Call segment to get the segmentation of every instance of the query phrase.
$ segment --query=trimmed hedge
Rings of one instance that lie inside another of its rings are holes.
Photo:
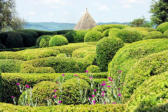
[[[147,80],[140,86],[137,88],[129,101],[127,105],[126,112],[167,112],[168,107],[162,108],[158,107],[163,105],[167,103],[168,97],[168,74],[167,72],[162,74],[161,75],[153,76]],[[154,110],[155,109],[157,110]]]
[[[107,71],[108,67],[108,64],[112,59],[117,51],[124,46],[124,44],[122,40],[118,38],[104,38],[102,39],[97,43],[96,48],[96,59],[97,63],[101,70],[102,71]]]
[[[151,31],[153,32],[149,32],[143,39],[153,39],[164,38],[165,37],[161,32],[155,31]]]
[[[167,39],[168,37],[168,31],[167,29],[164,33],[164,35]]]
[[[54,46],[58,46],[67,45],[68,43],[68,41],[64,36],[60,35],[56,35],[52,37],[51,38],[49,41],[49,45],[50,47]]]
[[[37,39],[36,44],[36,46],[41,48],[45,47],[49,47],[49,41],[51,37],[50,35],[44,35],[42,36],[41,36]]]
[[[92,47],[85,47],[74,50],[72,54],[72,57],[80,58],[84,58],[85,57],[89,54],[96,54],[96,47],[94,46]]]
[[[36,84],[42,81],[52,81],[56,82],[57,81],[62,77],[62,73],[35,73],[31,74],[25,73],[2,73],[0,76],[0,87],[1,85],[0,92],[0,102],[13,102],[11,98],[11,96],[15,96],[18,99],[20,95],[20,93],[19,89],[16,84],[16,83],[20,83],[22,85],[28,84],[29,85],[32,87]],[[88,75],[92,75],[94,79],[95,78],[107,78],[107,73],[93,73],[89,74],[83,73],[65,73],[65,79],[70,79],[75,77],[74,74],[77,74],[80,78],[88,80],[90,79],[87,79]]]
[[[160,24],[157,28],[157,30],[163,33],[167,30],[168,30],[168,22],[167,22]]]
[[[124,29],[122,30],[117,33],[117,37],[118,37],[124,41],[124,42],[129,43],[135,42],[141,40],[142,40],[142,34],[139,32],[135,30],[132,30]]]
[[[87,30],[78,30],[80,31],[76,31],[76,35],[74,37],[74,42],[84,42],[84,38],[87,32]]]
[[[139,60],[130,70],[126,75],[125,80],[123,87],[123,96],[125,100],[126,102],[134,92],[134,90],[140,86],[143,82],[152,76],[157,75],[163,72],[167,71],[168,67],[168,51],[162,51],[164,52],[155,53],[148,56]]]
[[[39,68],[37,67],[50,67],[54,69],[56,73],[61,73],[66,72],[66,73],[70,72],[68,73],[80,72],[84,72],[89,65],[93,64],[95,57],[94,53],[93,55],[89,55],[84,58],[78,59],[79,58],[63,57],[51,57],[38,59],[27,61],[22,64],[22,67],[21,72],[26,73],[41,73],[39,70],[38,72],[35,70]]]
[[[47,99],[53,99],[54,94],[54,90],[58,90],[58,84],[56,84],[56,82],[47,81],[43,81],[39,83],[34,86],[32,92],[32,100],[35,104],[36,102],[38,107],[39,106],[47,106]],[[20,96],[19,101],[21,106],[21,102],[23,101],[23,95],[26,93],[24,93]],[[37,102],[36,101],[37,99]]]
[[[0,73],[15,73],[20,72],[20,69],[22,61],[17,60],[13,60],[7,59],[5,60],[0,60]]]
[[[121,31],[121,29],[113,28],[109,30],[109,37],[116,37],[119,31]]]
[[[85,36],[84,39],[85,42],[92,42],[99,41],[102,37],[103,36],[101,32],[95,31],[88,31]]]
[[[99,104],[93,105],[60,105],[56,106],[44,107],[35,107],[21,106],[17,106],[9,104],[4,103],[0,103],[0,111],[11,112],[13,111],[18,112],[89,112],[87,111],[96,112],[123,112],[125,109],[125,105],[117,104],[103,105]]]
[[[69,43],[73,43],[74,41],[75,35],[76,37],[76,32],[74,31],[69,31],[71,32],[67,32],[65,35],[65,36],[69,42]]]
[[[80,98],[81,98],[80,94],[80,90],[86,91],[85,90],[89,91],[87,90],[91,87],[90,86],[85,80],[76,78],[73,78],[68,80],[62,84],[62,91],[61,96],[63,103],[64,104],[68,104],[66,105],[73,104],[80,104],[82,103]],[[87,93],[86,95],[88,95]]]
[[[118,75],[118,71],[121,70],[122,72],[121,78],[120,79],[121,83],[123,83],[125,79],[125,77],[127,73],[134,65],[139,59],[149,55],[153,53],[157,53],[166,50],[168,50],[168,40],[166,39],[154,39],[152,40],[145,40],[141,41],[126,45],[117,52],[113,59],[110,63],[108,67],[109,75],[110,76],[111,76],[115,79],[117,79]]]
[[[86,70],[90,73],[99,73],[100,72],[100,68],[98,66],[94,65],[89,65],[91,66],[88,66]]]

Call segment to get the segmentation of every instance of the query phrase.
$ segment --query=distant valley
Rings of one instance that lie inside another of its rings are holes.
[[[27,29],[34,29],[39,30],[52,31],[65,30],[69,30],[74,28],[75,24],[73,23],[63,23],[49,22],[27,22],[26,24],[25,22],[24,28]],[[128,22],[122,23],[117,22],[113,22],[105,23],[102,22],[98,23],[99,25],[102,24],[130,24]]]

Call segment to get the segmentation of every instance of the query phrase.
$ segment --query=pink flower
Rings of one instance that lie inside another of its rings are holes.
[[[27,83],[25,86],[26,88],[30,88],[30,87]]]
[[[121,93],[119,93],[118,96],[121,97]]]
[[[21,85],[19,84],[21,83],[16,83],[17,86]]]
[[[62,74],[63,78],[65,75],[66,74]]]
[[[56,93],[57,91],[55,88],[54,92]]]
[[[104,97],[105,95],[103,92],[102,96]]]
[[[109,88],[112,87],[108,85],[107,87]]]
[[[105,92],[106,91],[102,91],[103,95]]]
[[[57,95],[53,96],[55,98],[58,96],[55,96]]]
[[[111,103],[114,104],[116,104],[116,102]]]
[[[62,103],[62,101],[58,101],[58,103]]]
[[[96,95],[92,95],[93,99],[95,96]]]
[[[91,100],[90,96],[89,98],[89,102]]]
[[[110,77],[108,77],[109,81],[113,82],[112,81],[114,80]]]
[[[106,104],[106,102],[103,103]]]
[[[120,90],[120,88],[117,89]]]
[[[101,85],[101,86],[105,86],[106,84],[106,82],[104,80]]]
[[[88,70],[84,71],[87,73],[88,73]]]
[[[91,102],[94,104],[96,104],[96,101],[94,100]]]
[[[90,80],[94,79],[92,78],[94,77],[90,77]]]
[[[16,97],[12,96],[10,97],[13,99]]]
[[[76,77],[79,75],[75,74],[73,75]]]
[[[94,89],[94,93],[95,92],[98,90]]]
[[[120,69],[118,72],[119,74],[123,72],[121,71]]]

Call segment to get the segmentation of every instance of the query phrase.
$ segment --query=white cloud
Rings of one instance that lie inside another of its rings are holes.
[[[121,0],[120,2],[124,8],[130,8],[135,4],[145,4],[145,1],[147,0]]]
[[[109,11],[111,9],[106,5],[101,5],[101,7],[100,5],[98,9],[101,11]]]
[[[49,5],[65,5],[65,2],[62,0],[35,0],[42,4]]]
[[[28,16],[35,16],[36,14],[36,12],[32,11],[30,12],[28,12]]]

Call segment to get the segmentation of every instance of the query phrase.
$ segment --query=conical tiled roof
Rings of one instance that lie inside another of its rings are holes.
[[[81,17],[81,18],[77,25],[75,26],[74,30],[85,30],[90,29],[96,26],[96,22],[95,21],[89,13],[87,9],[86,10],[85,14]]]

